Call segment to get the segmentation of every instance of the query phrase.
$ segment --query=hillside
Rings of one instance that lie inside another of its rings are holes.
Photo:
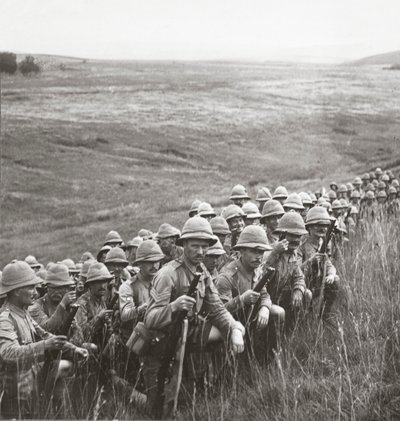
[[[227,203],[231,187],[238,182],[247,185],[253,198],[259,185],[275,186],[283,182],[291,189],[314,189],[331,180],[350,180],[357,173],[380,166],[398,169],[400,164],[398,149],[400,122],[398,118],[399,100],[399,77],[396,72],[385,72],[385,78],[376,70],[361,72],[340,66],[283,64],[151,62],[87,62],[70,60],[64,70],[50,65],[40,76],[29,78],[19,76],[2,78],[2,163],[0,265],[4,265],[13,258],[34,254],[44,262],[70,256],[76,260],[86,248],[96,253],[108,230],[117,229],[127,241],[143,226],[155,231],[163,221],[182,226],[192,201],[196,198],[210,201],[218,210]]]
[[[366,57],[356,61],[352,63],[358,65],[400,65],[400,50],[398,51],[390,52],[372,56]]]

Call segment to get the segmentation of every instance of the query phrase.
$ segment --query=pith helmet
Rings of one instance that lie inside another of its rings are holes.
[[[378,192],[377,197],[380,198],[386,198],[387,196],[386,192],[383,190],[382,190]]]
[[[115,247],[108,251],[108,252],[105,258],[105,264],[110,263],[119,264],[127,266],[129,263],[127,259],[126,258],[125,252],[119,247]]]
[[[245,213],[243,211],[239,206],[233,204],[228,206],[222,210],[221,215],[226,221],[236,217],[245,217]]]
[[[79,273],[79,269],[77,269],[75,264],[73,260],[69,258],[68,258],[63,260],[60,262],[66,266],[67,266],[68,270],[70,274],[77,273]]]
[[[342,209],[342,205],[340,201],[341,200],[334,200],[332,204],[332,209],[336,210],[341,209]]]
[[[202,217],[210,217],[208,216],[215,217],[216,215],[216,214],[214,210],[210,204],[206,202],[203,202],[199,205],[198,210],[198,215]]]
[[[349,192],[350,192],[354,190],[354,187],[352,183],[347,183],[346,185],[348,193]]]
[[[361,178],[357,176],[357,177],[354,178],[353,183],[352,181],[353,186],[359,186],[363,183],[362,182]]]
[[[216,243],[216,239],[213,234],[210,223],[204,218],[198,216],[194,216],[196,217],[189,218],[185,223],[183,227],[181,236],[176,242],[177,245],[183,245],[183,240],[190,239],[207,240],[210,246]]]
[[[279,201],[272,199],[271,200],[265,203],[263,207],[262,212],[261,223],[266,218],[277,215],[283,215],[285,212],[283,207]]]
[[[231,192],[230,199],[230,200],[237,199],[247,199],[249,200],[250,198],[244,186],[240,184],[234,186]]]
[[[179,237],[181,233],[180,234],[180,230],[174,227],[168,223],[165,223],[161,224],[158,230],[157,237],[162,239],[172,237]]]
[[[370,180],[370,176],[369,173],[365,173],[361,176],[361,180]]]
[[[47,273],[47,270],[44,268],[39,269],[36,273],[36,276],[41,279],[41,281],[45,282]]]
[[[397,190],[394,186],[390,186],[388,192],[389,196],[391,194],[397,194]]]
[[[365,196],[368,199],[374,199],[375,197],[375,195],[373,191],[369,190],[368,190]]]
[[[320,197],[317,201],[317,205],[321,205],[327,202],[327,201],[324,197]]]
[[[201,200],[195,199],[192,203],[191,207],[189,211],[189,217],[191,217],[197,214],[199,205],[203,202]]]
[[[123,242],[122,238],[121,237],[117,231],[111,230],[113,231],[109,231],[105,239],[104,245],[111,244],[119,244]]]
[[[398,187],[399,187],[400,184],[398,180],[397,179],[393,179],[391,184],[393,185],[391,186]]]
[[[335,192],[332,190],[331,189],[328,193],[328,197],[331,202],[335,200],[337,197],[336,192]]]
[[[369,175],[371,181],[377,178],[376,177],[376,176],[374,172],[370,172]]]
[[[245,214],[247,219],[256,219],[261,218],[261,215],[257,206],[252,202],[248,201],[243,205],[242,209]]]
[[[327,201],[326,201],[321,204],[316,206],[320,206],[325,208],[328,212],[328,213],[333,211],[332,210],[331,203]]]
[[[269,243],[265,230],[260,226],[254,225],[250,225],[245,227],[239,237],[237,244],[233,247],[235,250],[243,248],[249,248],[263,250],[263,251],[272,250],[272,248]]]
[[[106,266],[102,263],[98,262],[94,262],[89,268],[87,275],[86,284],[93,282],[100,281],[108,281],[113,279],[113,277],[110,273]]]
[[[269,189],[266,187],[262,187],[258,190],[257,194],[256,201],[260,202],[264,202],[269,200],[273,197],[272,196]]]
[[[384,190],[386,189],[386,185],[384,181],[379,181],[379,182],[377,186],[378,189],[380,190]]]
[[[95,260],[95,259],[91,252],[87,251],[83,253],[80,260],[82,263],[86,261],[87,260]]]
[[[305,209],[303,205],[302,201],[300,197],[297,193],[291,193],[287,198],[284,203],[283,205],[284,209],[290,209],[303,210]]]
[[[299,195],[302,201],[303,205],[313,205],[313,202],[311,198],[308,194],[309,193],[304,192],[300,192]]]
[[[137,236],[135,237],[127,243],[127,247],[128,249],[132,247],[137,247],[143,242],[143,238],[139,236]]]
[[[368,183],[366,187],[367,192],[368,191],[373,191],[371,192],[375,191],[375,187],[372,183]]]
[[[137,250],[136,257],[134,264],[135,265],[141,262],[157,262],[162,260],[165,256],[162,251],[159,245],[153,240],[144,240],[139,246]]]
[[[33,255],[30,255],[25,258],[25,262],[32,268],[40,268],[41,266],[41,265]]]
[[[229,226],[226,220],[221,216],[216,216],[210,220],[210,224],[213,232],[213,234],[227,235],[230,234]]]
[[[218,238],[217,241],[213,246],[209,247],[206,253],[206,255],[218,255],[218,256],[226,254],[226,252],[221,244],[221,243]]]
[[[347,200],[342,198],[341,200],[340,198],[340,203],[343,209],[344,208],[348,208],[349,206],[348,202],[347,201]]]
[[[307,226],[318,224],[323,225],[330,225],[330,218],[328,212],[325,208],[321,206],[317,206],[317,207],[312,208],[307,212],[305,224]]]
[[[68,268],[65,264],[61,263],[57,263],[52,265],[51,265],[46,275],[46,283],[54,287],[75,285],[75,283],[70,277]]]
[[[333,191],[336,187],[337,190],[338,186],[337,183],[333,181],[330,183],[330,187]]]
[[[2,273],[2,277],[0,285],[0,294],[6,294],[11,291],[20,288],[39,284],[43,281],[39,278],[38,278],[33,270],[27,262],[15,260],[5,266]]]
[[[97,261],[93,259],[90,260],[86,260],[83,264],[80,272],[80,276],[84,278],[87,278],[88,271],[90,266]]]
[[[277,232],[285,232],[298,235],[304,235],[308,233],[305,229],[305,225],[303,219],[300,214],[294,211],[289,212],[284,214],[280,220],[278,224]]]
[[[379,183],[380,182],[376,179],[375,178],[372,182],[372,183],[376,189],[377,186],[378,188]]]
[[[310,196],[311,199],[313,204],[316,204],[317,203],[317,199],[314,193],[311,193]]]
[[[359,213],[359,212],[356,206],[351,206],[350,211],[350,215],[355,215]]]
[[[338,192],[342,193],[346,193],[348,191],[346,185],[344,184],[340,184],[338,191]]]
[[[152,239],[154,234],[153,233],[153,232],[147,229],[143,228],[139,230],[138,235],[139,236],[144,240],[148,239]]]
[[[361,196],[360,192],[357,190],[353,190],[350,197],[352,198],[350,199],[358,198],[362,197]]]
[[[377,169],[376,167],[375,174],[377,176],[381,176],[383,174],[382,169],[378,167]]]
[[[287,189],[283,186],[278,186],[275,190],[272,197],[274,199],[285,199],[288,197],[288,193]]]
[[[110,245],[105,245],[103,246],[102,246],[98,253],[96,257],[96,260],[100,260],[99,259],[104,252],[108,253],[112,248]]]
[[[385,181],[388,182],[390,181],[390,179],[389,175],[385,173],[384,175],[383,173],[381,180],[385,182]]]

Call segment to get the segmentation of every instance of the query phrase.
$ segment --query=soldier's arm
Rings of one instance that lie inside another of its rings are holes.
[[[68,314],[66,309],[60,303],[57,307],[53,315],[49,317],[44,311],[42,307],[39,303],[35,303],[29,308],[29,312],[32,318],[44,329],[52,333],[56,332],[59,327],[62,326],[63,322]]]
[[[75,319],[81,330],[80,334],[83,337],[85,341],[91,341],[92,336],[99,327],[98,318],[94,317],[91,321],[88,320],[88,314],[87,307],[85,302],[81,300],[81,301],[77,300],[80,306],[76,314]]]
[[[12,364],[18,364],[19,369],[30,369],[33,364],[44,361],[45,357],[45,345],[44,340],[37,342],[24,345],[20,345],[18,341],[18,336],[13,324],[7,317],[0,317],[0,357],[5,363]]]
[[[150,300],[144,319],[144,323],[149,329],[162,330],[171,324],[172,320],[172,308],[170,303],[172,291],[174,287],[174,281],[170,267],[166,265],[157,273],[153,281],[153,284],[150,290]]]
[[[232,285],[228,276],[224,273],[220,273],[217,277],[215,283],[217,291],[221,300],[225,307],[230,313],[234,314],[240,309],[244,307],[244,303],[241,299],[240,294],[233,298],[232,289]]]
[[[133,297],[133,292],[131,286],[125,282],[126,283],[122,283],[119,289],[119,299],[120,317],[122,322],[127,322],[131,320],[136,320],[138,317],[138,308],[135,303]]]
[[[219,296],[218,291],[211,278],[209,276],[205,282],[206,283],[204,302],[204,308],[206,312],[207,312],[212,323],[221,333],[223,338],[227,338],[230,333],[233,329],[239,329],[244,335],[244,330],[243,325],[235,320],[230,312],[226,309]]]
[[[260,307],[264,306],[268,308],[270,310],[272,306],[272,301],[270,296],[265,286],[264,286],[261,291],[260,294]]]

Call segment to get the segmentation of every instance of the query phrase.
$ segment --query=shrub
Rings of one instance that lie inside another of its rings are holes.
[[[24,60],[20,62],[18,67],[20,72],[25,76],[33,73],[36,74],[40,72],[40,67],[35,61],[35,60],[33,56],[26,56]]]
[[[13,74],[16,72],[17,68],[17,61],[16,54],[9,52],[1,52],[0,55],[0,72],[2,73]]]

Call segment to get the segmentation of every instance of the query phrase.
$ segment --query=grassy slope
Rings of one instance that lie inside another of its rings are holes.
[[[354,175],[377,165],[395,167],[399,165],[397,153],[399,125],[398,73],[325,66],[266,64],[94,62],[67,61],[67,71],[59,70],[59,59],[44,62],[46,71],[36,78],[8,77],[2,79],[2,155],[0,264],[4,266],[11,258],[22,258],[31,253],[45,261],[70,256],[77,259],[85,248],[95,252],[109,229],[118,229],[127,241],[143,226],[155,230],[161,222],[168,221],[181,226],[186,218],[186,211],[195,197],[209,201],[218,208],[226,204],[231,187],[239,182],[249,186],[254,196],[259,185],[275,186],[282,182],[294,189],[314,188],[331,179],[348,180]]]

